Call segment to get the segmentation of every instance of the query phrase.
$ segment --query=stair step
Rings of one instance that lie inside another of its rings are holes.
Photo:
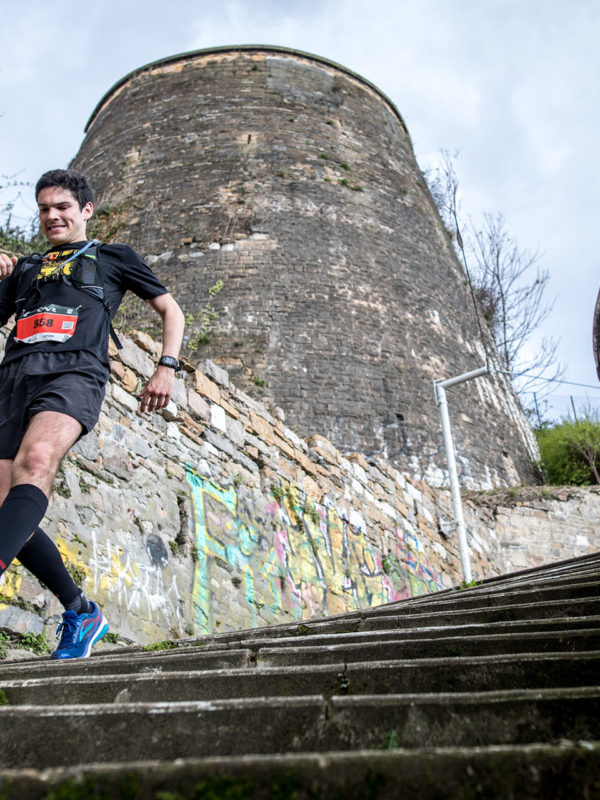
[[[333,642],[319,646],[299,645],[284,647],[274,647],[262,646],[256,654],[257,664],[261,666],[280,666],[288,665],[337,663],[342,660],[353,662],[371,659],[375,661],[420,658],[425,654],[429,657],[445,658],[496,654],[570,652],[600,650],[600,631],[596,629],[584,629],[575,631],[554,631],[543,634],[525,634],[454,636],[423,639],[400,639],[387,641],[363,642],[340,644]]]
[[[39,768],[72,764],[73,750],[65,742],[78,742],[77,757],[80,764],[141,760],[156,749],[163,760],[214,755],[230,755],[380,748],[390,745],[401,747],[487,746],[497,744],[531,744],[537,742],[557,742],[562,739],[594,741],[600,738],[600,687],[581,687],[574,689],[523,690],[502,692],[407,695],[332,696],[329,700],[317,695],[299,697],[236,699],[172,703],[116,704],[0,708],[0,749],[4,768]]]
[[[419,695],[384,695],[331,697],[328,721],[328,746],[340,750],[358,747],[381,746],[381,742],[392,739],[401,747],[485,746],[495,744],[525,744],[537,742],[557,742],[563,738],[584,741],[600,740],[600,686],[566,689],[513,690],[492,692]]]
[[[343,636],[303,637],[288,639],[253,639],[246,642],[247,647],[232,646],[232,650],[221,646],[215,650],[198,647],[186,647],[158,652],[117,653],[98,658],[61,662],[51,661],[46,657],[0,665],[0,681],[73,675],[103,675],[244,667],[253,665],[272,667],[363,661],[368,658],[375,661],[423,658],[424,653],[430,658],[451,658],[494,654],[571,652],[600,650],[600,628],[590,628],[493,634],[445,635],[446,631],[439,631],[435,637],[411,637],[395,631],[383,637],[375,632],[345,642]]]
[[[345,641],[343,636],[301,637],[273,641],[268,638],[247,640],[245,648],[233,644],[231,650],[221,646],[215,650],[191,646],[159,652],[116,653],[99,658],[61,662],[51,661],[46,657],[0,665],[0,681],[18,679],[73,675],[105,675],[129,673],[149,673],[156,671],[215,669],[251,666],[255,661],[258,666],[278,666],[362,661],[369,657],[376,661],[421,658],[426,653],[428,657],[445,658],[517,653],[571,652],[600,650],[600,628],[590,628],[491,634],[448,635],[451,631],[439,630],[436,636],[411,637],[395,630],[382,637],[380,631],[360,636],[350,635],[350,641]]]
[[[348,632],[316,634],[310,632],[300,637],[280,637],[275,640],[265,634],[263,639],[255,638],[240,641],[240,646],[255,649],[276,644],[279,647],[356,643],[370,644],[378,641],[385,642],[406,641],[422,639],[491,635],[502,636],[520,633],[539,636],[554,632],[565,632],[581,630],[600,629],[600,617],[573,618],[516,621],[478,624],[466,624],[454,627],[433,625],[425,627],[401,628],[376,628],[363,630],[362,626],[358,632]]]
[[[118,654],[102,657],[93,656],[87,659],[68,661],[52,661],[45,657],[33,659],[29,661],[10,662],[0,666],[0,681],[17,679],[51,677],[60,680],[67,675],[104,675],[137,673],[141,674],[174,670],[235,668],[248,666],[254,657],[249,649],[229,649],[208,650],[198,647],[187,647],[180,649],[149,653]]]
[[[567,601],[546,601],[538,603],[509,605],[456,611],[448,610],[441,610],[431,614],[383,614],[366,616],[357,629],[364,631],[390,627],[406,628],[423,626],[429,619],[437,625],[453,626],[473,623],[486,624],[537,619],[567,618],[571,619],[600,615],[600,596]],[[309,623],[310,632],[318,630],[318,626]]]
[[[556,586],[543,586],[538,588],[505,590],[492,592],[476,587],[469,589],[436,593],[408,601],[383,605],[370,610],[373,615],[407,613],[430,613],[436,610],[447,610],[450,605],[453,609],[486,608],[496,606],[532,603],[546,601],[572,600],[576,598],[597,598],[600,594],[600,581],[596,580],[588,582],[566,583]]]
[[[600,681],[600,651],[594,653],[479,657],[448,659],[421,658],[410,661],[394,661],[345,663],[278,668],[246,668],[204,671],[198,670],[167,671],[153,674],[77,675],[66,676],[60,681],[52,678],[0,681],[0,687],[9,705],[64,705],[66,696],[73,705],[119,703],[180,702],[245,697],[301,696],[316,693],[328,697],[333,695],[388,694],[509,690],[513,689],[593,686]]]
[[[400,749],[183,759],[172,762],[143,761],[35,771],[0,770],[0,784],[3,800],[46,800],[50,796],[58,798],[90,798],[98,796],[98,787],[102,787],[102,796],[108,799],[134,797],[138,800],[154,800],[159,796],[178,798],[201,798],[257,800],[273,797],[306,800],[317,798],[342,798],[346,800],[398,800],[399,795],[408,797],[512,800],[525,797],[531,800],[546,800],[551,797],[580,798],[597,796],[600,780],[600,742],[577,743],[566,741],[556,745],[540,744],[472,748]]]

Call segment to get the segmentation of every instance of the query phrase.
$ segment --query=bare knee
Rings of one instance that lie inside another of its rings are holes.
[[[11,478],[11,485],[22,483],[32,483],[49,495],[53,479],[62,459],[82,431],[81,424],[74,418],[58,412],[44,411],[33,416],[14,462]]]
[[[12,471],[12,483],[32,483],[48,493],[56,472],[61,461],[51,443],[41,440],[37,440],[23,444],[15,459]]]

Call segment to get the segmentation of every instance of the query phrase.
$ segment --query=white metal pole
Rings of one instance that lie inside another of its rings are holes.
[[[434,381],[434,388],[436,400],[440,412],[443,435],[447,458],[450,486],[462,569],[464,582],[468,585],[472,580],[472,575],[470,563],[470,557],[465,526],[459,482],[446,393],[446,388],[462,383],[480,376],[489,372],[489,368],[486,366],[454,378]]]

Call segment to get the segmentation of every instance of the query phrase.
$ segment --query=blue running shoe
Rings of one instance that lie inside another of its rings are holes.
[[[57,629],[57,635],[62,631],[61,640],[55,652],[51,655],[51,659],[64,659],[85,658],[89,656],[93,645],[109,631],[108,623],[97,605],[92,602],[90,612],[78,615],[75,611],[69,610],[63,613],[63,621]]]

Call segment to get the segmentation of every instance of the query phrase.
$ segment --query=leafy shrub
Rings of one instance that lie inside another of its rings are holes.
[[[45,247],[43,236],[37,230],[38,226],[34,220],[28,229],[12,221],[12,205],[8,204],[0,209],[0,250],[18,256],[27,255],[37,250],[43,250]]]
[[[600,484],[600,423],[593,413],[589,413],[579,421],[565,420],[555,426],[541,429],[536,432],[543,467],[548,483],[556,485],[581,485]]]

